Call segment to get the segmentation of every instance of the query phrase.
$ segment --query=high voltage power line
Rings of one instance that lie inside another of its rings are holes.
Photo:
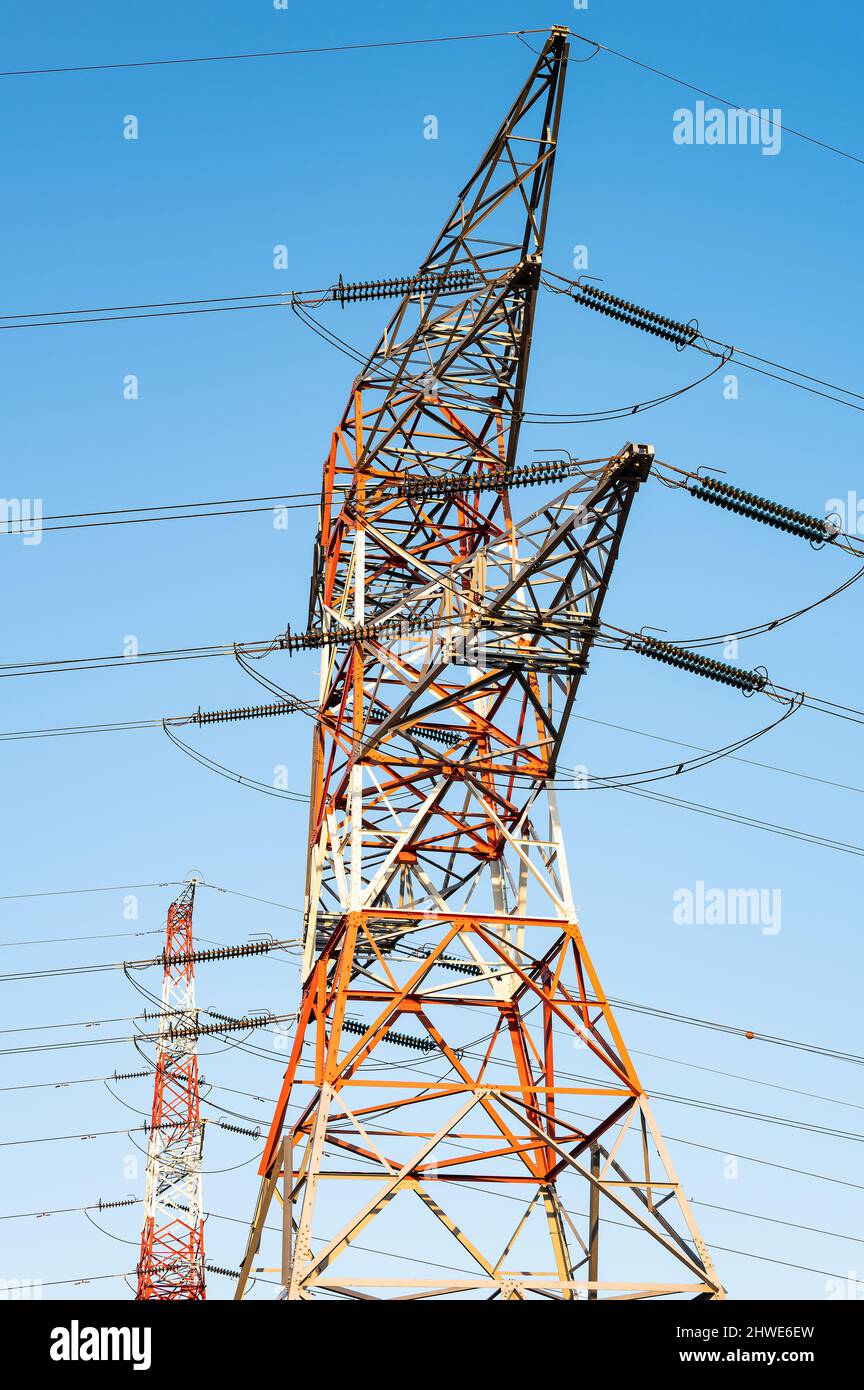
[[[23,331],[29,329],[277,308],[291,308],[304,324],[335,347],[362,362],[363,355],[331,330],[325,329],[302,306],[338,301],[340,286],[333,285],[324,290],[271,291],[253,295],[215,296],[205,299],[183,299],[9,314],[0,313],[0,331]],[[677,345],[692,348],[719,359],[719,367],[732,362],[750,371],[857,410],[864,410],[856,401],[864,401],[864,394],[766,357],[702,334],[696,327]],[[653,333],[664,333],[652,324],[661,317],[600,290],[597,286],[547,271],[541,284],[552,293],[573,298],[578,302]],[[547,410],[525,412],[524,423],[561,423],[621,418],[665,402],[702,383],[705,377],[685,387],[648,401],[582,414]],[[367,282],[374,285],[411,286],[410,276],[402,280]],[[385,298],[396,290],[378,290],[374,298]],[[342,287],[343,291],[362,287],[353,285]],[[74,529],[71,525],[44,529]],[[675,325],[684,332],[686,325]]]
[[[755,830],[857,857],[864,856],[864,846],[839,840],[807,831],[758,818],[736,811],[653,791],[642,787],[611,783],[607,785],[601,781],[592,789],[607,790],[641,796],[690,813],[703,815]],[[247,788],[279,796],[296,804],[308,803],[308,796],[303,793],[274,789],[252,779],[233,772],[202,756],[195,759],[208,768]],[[569,784],[551,783],[554,790],[566,792],[579,792],[593,788],[582,789]],[[174,740],[186,752],[194,756],[193,749]],[[100,730],[84,730],[84,732],[95,732]],[[828,783],[837,787],[843,784]],[[788,769],[777,768],[782,773]],[[141,723],[140,727],[150,727]]]
[[[851,1240],[859,1244],[862,1238],[847,1234],[809,1226],[781,1218],[768,1217],[761,1213],[749,1212],[708,1202],[702,1202],[696,1199],[696,1204],[711,1209],[723,1211],[731,1214],[765,1221],[771,1224],[775,1224],[805,1231],[814,1234],[820,1234],[830,1238]],[[124,1199],[121,1201],[104,1203],[100,1201],[79,1207],[62,1208],[37,1212],[13,1213],[0,1215],[0,1220],[11,1220],[44,1217],[57,1214],[64,1214],[72,1212],[109,1210],[115,1207],[134,1205],[138,1199]],[[779,1264],[789,1264],[789,1262],[777,1260],[770,1256],[759,1255],[754,1252],[731,1250],[727,1247],[724,1247],[728,1252]],[[98,1132],[100,1137],[118,1133],[124,1133],[131,1134],[132,1130]],[[830,1182],[844,1182],[821,1174],[811,1174],[810,1176],[817,1177]],[[97,1135],[87,1136],[56,1136],[57,1140],[73,1138],[97,1137]],[[809,1269],[813,1272],[824,1273],[828,1272],[819,1270],[813,1271],[811,1267],[800,1265],[792,1265],[796,1268]],[[237,1221],[237,1224],[245,1224],[234,1218],[222,1217],[221,1219]],[[766,1160],[755,1159],[749,1156],[751,1162],[769,1162]],[[781,1165],[769,1164],[769,1166],[783,1167]],[[675,1142],[690,1142],[679,1139]],[[504,1195],[490,1193],[486,1195]],[[667,1100],[671,1097],[660,1097]],[[611,1224],[619,1224],[612,1220]],[[698,1145],[696,1147],[711,1147]],[[223,1087],[218,1089],[232,1089]],[[104,1078],[92,1078],[98,1080]]]
[[[16,741],[64,736],[87,735],[106,732],[122,732],[161,727],[164,721],[170,724],[194,722],[194,715],[156,717],[137,720],[96,723],[48,728],[0,732],[0,742]],[[730,753],[725,756],[725,761],[738,763],[790,777],[858,794],[864,794],[864,787],[811,773]],[[711,753],[707,747],[664,736],[660,734],[574,713],[570,718],[699,753]],[[315,697],[309,697],[303,704],[314,707]],[[566,790],[566,783],[555,783],[556,789]],[[17,943],[0,942],[0,947]]]
[[[731,1250],[727,1247],[714,1246],[725,1252],[777,1265],[844,1281],[848,1280],[848,1273],[842,1274],[740,1250]],[[92,1282],[120,1280],[127,1282],[135,1277],[137,1270],[109,1274],[77,1276],[59,1280],[40,1281],[40,1288],[76,1285],[86,1285]],[[399,1255],[354,1243],[355,1248],[392,1258],[427,1265],[460,1273],[466,1273],[463,1267],[457,1267],[406,1255]],[[253,1286],[258,1283],[280,1286],[278,1281],[265,1278],[256,1269],[249,1282]],[[232,1279],[237,1278],[237,1271],[208,1265],[208,1272],[220,1274]],[[508,1194],[486,1192],[484,1195],[513,1200]],[[608,1217],[609,1223],[618,1227],[625,1224]],[[315,1243],[320,1244],[325,1237],[316,1237]]]
[[[0,1221],[7,1221],[31,1219],[42,1219],[58,1215],[77,1214],[92,1211],[99,1213],[139,1205],[143,1199],[132,1197],[104,1202],[100,1200],[86,1204],[28,1212],[0,1213]],[[864,1238],[842,1232],[836,1232],[758,1213],[693,1199],[695,1205],[773,1224],[854,1243],[864,1243]],[[245,1221],[209,1209],[205,1215],[210,1218],[245,1225]],[[279,1227],[264,1227],[274,1234],[281,1234]],[[419,1260],[424,1264],[437,1262]],[[363,1245],[354,1245],[358,1249],[364,1249]],[[440,1265],[444,1268],[455,1268],[448,1265]],[[398,1254],[395,1258],[409,1258]]]
[[[609,1001],[615,1008],[649,1015],[668,1021],[727,1034],[842,1061],[864,1065],[864,1056],[803,1041],[769,1034],[740,1026],[678,1013],[652,1005],[609,996]],[[12,972],[0,976],[0,983],[27,980],[61,978],[71,975],[146,968],[164,963],[162,956],[144,960],[103,963],[92,965],[57,967],[39,971]],[[223,947],[215,952],[201,953],[208,957],[207,963],[224,963],[244,955],[268,954],[273,951],[295,952],[300,943],[292,940],[282,941],[277,940]],[[64,1025],[52,1024],[51,1027],[87,1027],[116,1020],[105,1019]],[[68,1044],[60,1043],[42,1046],[37,1050],[61,1050]],[[14,1049],[6,1049],[4,1053],[20,1053],[38,1049],[22,1046]],[[125,1039],[93,1039],[94,1045],[119,1042]],[[265,1025],[274,1021],[269,1017],[259,1021]],[[81,1045],[72,1041],[69,1046]],[[26,1030],[0,1030],[5,1031],[30,1031]],[[397,937],[405,933],[394,933]]]
[[[730,1147],[719,1148],[715,1146],[683,1137],[679,1135],[669,1134],[670,1141],[724,1156],[724,1158],[735,1158],[748,1162],[836,1186],[858,1190],[864,1190],[864,1186],[853,1181],[824,1173],[787,1165],[761,1157],[736,1151]],[[560,1107],[560,1113],[583,1119],[594,1120],[592,1115],[575,1111],[568,1107]],[[429,1075],[420,1071],[420,1064],[413,1064],[409,1068],[415,1075]],[[288,1109],[300,1111],[303,1107],[299,1105],[289,1105]],[[486,1195],[506,1195],[488,1191]],[[269,1099],[252,1096],[253,1099],[262,1100]],[[507,1200],[519,1200],[508,1195]],[[231,1090],[232,1088],[218,1087],[223,1090]],[[464,1144],[452,1147],[465,1148]],[[253,1093],[243,1092],[242,1094],[250,1095]]]
[[[763,1220],[771,1224],[781,1225],[803,1230],[809,1233],[820,1234],[830,1238],[843,1239],[850,1239],[856,1242],[861,1238],[853,1236],[847,1236],[843,1233],[827,1231],[823,1228],[808,1227],[801,1223],[791,1222],[785,1219],[768,1217],[760,1213],[746,1212],[739,1209],[724,1207],[713,1203],[701,1202],[697,1199],[696,1204],[710,1209],[723,1210],[730,1214]],[[58,1209],[34,1213],[14,1213],[3,1215],[0,1219],[8,1220],[21,1219],[28,1217],[42,1217],[63,1212],[82,1210],[109,1210],[116,1206],[122,1206],[131,1205],[134,1199],[125,1199],[121,1202],[111,1203],[90,1203],[86,1207]],[[760,1260],[788,1266],[791,1262],[778,1260],[773,1257],[761,1255],[755,1252],[732,1250],[728,1247],[723,1248],[729,1253],[733,1253]],[[770,1166],[783,1167],[766,1160],[761,1160],[752,1156],[736,1155],[758,1163],[766,1163]],[[839,1182],[843,1185],[843,1180],[835,1179],[823,1174],[809,1174],[829,1182]],[[827,1274],[827,1271],[815,1270],[811,1267],[797,1264],[790,1266],[814,1272]],[[236,1218],[221,1217],[221,1219],[237,1221],[237,1224],[243,1224]],[[677,1139],[676,1142],[688,1143],[692,1141]],[[113,1079],[115,1078],[92,1078],[92,1080]],[[122,1133],[131,1133],[128,1129]],[[611,1224],[619,1224],[613,1220]],[[696,1147],[711,1147],[702,1145]],[[97,1224],[97,1229],[102,1230]],[[228,1090],[232,1088],[221,1088]],[[853,1186],[855,1184],[844,1184]],[[500,1196],[504,1194],[493,1194]]]
[[[686,341],[675,346],[692,348],[714,359],[716,363],[707,373],[676,388],[652,398],[601,409],[580,412],[541,409],[522,412],[521,423],[527,425],[574,425],[624,420],[677,399],[712,378],[730,362],[795,388],[858,411],[864,411],[864,407],[855,403],[855,399],[864,399],[855,391],[828,383],[832,391],[821,391],[806,383],[820,381],[816,376],[707,337],[695,328]],[[363,354],[338,334],[323,325],[296,300],[290,305],[297,317],[322,340],[359,364],[365,361]],[[626,310],[610,315],[635,327],[654,332],[648,321],[661,317],[629,303]],[[599,306],[545,278],[541,283],[554,293],[565,294],[594,309]],[[553,279],[584,292],[591,288],[581,282],[549,272]],[[756,363],[776,366],[781,374],[772,373]],[[640,318],[628,311],[638,310]]]
[[[46,526],[39,522],[39,534],[60,531],[77,531],[87,529],[100,529],[106,527],[146,524],[168,521],[181,521],[266,513],[272,513],[276,510],[287,511],[317,509],[318,502],[311,502],[282,504],[278,502],[267,506],[232,508],[225,507],[217,510],[207,511],[191,510],[176,514],[115,518],[103,521],[90,521]],[[28,535],[27,527],[12,527],[0,528],[0,536]]]
[[[687,324],[672,320],[602,289],[599,285],[545,271],[544,283],[551,292],[568,297],[576,303],[640,330],[672,342],[678,349],[691,348],[718,360],[717,370],[730,363],[812,394],[859,411],[864,411],[864,406],[854,403],[864,401],[864,394],[844,387],[704,334],[694,318]]]
[[[233,655],[263,657],[277,650],[302,651],[319,649],[360,640],[417,639],[419,635],[461,633],[468,628],[494,635],[516,632],[516,619],[487,626],[482,616],[472,625],[453,618],[423,620],[416,633],[397,619],[385,625],[369,622],[361,630],[349,626],[332,628],[327,632],[293,633],[289,630],[274,637],[238,642],[136,652],[0,663],[0,679],[170,662],[208,659]],[[762,693],[796,698],[813,711],[858,723],[864,722],[864,710],[765,679],[752,687]],[[670,641],[662,642],[650,636],[601,625],[597,633],[607,647],[636,651],[645,656],[674,651],[680,658],[690,659],[690,650]],[[693,653],[691,670],[700,675],[708,666],[743,679],[751,674],[721,662],[708,661]],[[548,630],[563,637],[582,633],[578,625],[557,622]],[[527,635],[537,631],[537,623],[527,616],[518,620]],[[490,659],[494,662],[506,662],[506,653],[495,651]],[[171,716],[172,721],[194,722],[194,716]],[[40,731],[20,731],[17,737]],[[297,699],[298,707],[311,703]],[[128,721],[133,726],[145,721]],[[301,708],[300,713],[312,713]]]
[[[674,1142],[724,1156],[737,1158],[749,1162],[837,1186],[864,1191],[864,1184],[857,1183],[848,1179],[787,1165],[750,1154],[741,1153],[727,1147],[721,1148],[683,1137],[679,1135],[669,1134],[669,1139]],[[592,1116],[567,1108],[565,1113],[584,1119],[592,1119]],[[246,1091],[240,1093],[263,1102],[272,1100],[272,1098],[256,1096]],[[409,1069],[418,1075],[429,1075],[419,1070],[420,1064],[412,1064]],[[299,1111],[303,1108],[299,1105],[293,1105],[288,1108]],[[221,1086],[217,1089],[229,1091],[234,1088]]]
[[[797,1264],[791,1264],[790,1262],[776,1259],[774,1257],[758,1255],[752,1252],[741,1251],[727,1247],[716,1247],[723,1249],[725,1252],[763,1260],[767,1262],[805,1270],[811,1272],[827,1274],[831,1277],[842,1277],[830,1275],[829,1271],[815,1270],[810,1267]],[[727,1150],[713,1149],[710,1145],[694,1144],[690,1141],[684,1140],[677,1136],[670,1135],[670,1139],[680,1143],[691,1144],[695,1147],[708,1149],[713,1152],[724,1153],[726,1157],[737,1157],[779,1169],[784,1169],[784,1165],[774,1163],[767,1160],[762,1160],[749,1155],[734,1154]],[[849,1187],[859,1186],[841,1179],[837,1179],[820,1174],[806,1172],[806,1170],[792,1169],[786,1169],[801,1175]],[[486,1188],[479,1188],[484,1195],[510,1201],[518,1202],[520,1199],[509,1194]],[[613,1218],[609,1218],[610,1224],[627,1229],[631,1229],[624,1223],[618,1222]],[[460,1187],[467,1186],[455,1179],[454,1185]],[[452,1145],[457,1148],[465,1148],[465,1145]],[[467,1190],[477,1191],[476,1186]],[[737,1212],[740,1216],[746,1213]],[[702,1205],[711,1206],[707,1203]],[[585,1216],[584,1212],[579,1214]],[[725,1209],[731,1211],[733,1209]],[[269,1228],[274,1230],[277,1228]]]
[[[69,513],[43,514],[29,523],[10,518],[0,530],[0,536],[26,536],[38,525],[39,533],[152,523],[168,521],[318,509],[341,493],[348,499],[346,487],[320,493],[310,491],[184,503],[155,504]],[[822,545],[831,545],[860,557],[864,552],[859,536],[846,532],[831,518],[813,517],[724,484],[719,478],[687,471],[657,460],[650,478],[668,488],[685,490],[692,496],[793,534],[815,533]],[[531,485],[583,476],[591,465],[612,463],[612,458],[579,459],[569,456],[565,459],[551,460],[511,469],[499,480],[494,472],[482,475],[378,479],[377,486],[391,489],[398,498],[421,505],[439,500],[451,492],[472,493],[497,486]],[[810,608],[842,592],[860,577],[860,571]],[[768,631],[779,625],[777,620],[762,626]],[[811,609],[806,607],[789,616],[796,617]],[[751,635],[752,629],[733,635]]]
[[[7,983],[15,980],[59,978],[71,975],[98,973],[115,970],[137,970],[164,964],[164,957],[160,956],[146,959],[87,965],[56,967],[40,970],[0,974],[0,983]],[[284,950],[289,945],[297,945],[296,941],[266,941],[241,943],[231,946],[220,946],[211,951],[195,952],[195,960],[204,963],[214,963],[218,961],[265,954],[274,951]]]
[[[0,1049],[0,1056],[20,1056],[25,1054],[75,1050],[82,1048],[148,1043],[158,1041],[158,1034],[147,1034],[138,1033],[119,1037],[83,1039]],[[251,1032],[262,1027],[270,1027],[276,1024],[293,1022],[294,1015],[271,1015],[267,1018],[251,1017],[234,1021],[241,1026],[239,1031],[247,1030]],[[232,1024],[223,1024],[204,1025],[195,1030],[196,1035],[215,1036],[224,1031],[230,1032],[237,1031]]]
[[[103,933],[65,937],[45,938],[27,938],[19,940],[5,941],[0,941],[0,947],[4,949],[26,947],[37,945],[55,945],[70,942],[97,940],[116,940],[125,937],[139,937],[153,935],[162,935],[158,929],[151,929],[138,932],[122,933]]]
[[[286,57],[315,56],[383,49],[389,49],[475,41],[528,34],[548,33],[548,29],[520,29],[471,34],[462,34],[320,46],[279,50],[247,52],[162,59],[139,60],[127,62],[94,64],[60,67],[10,70],[0,72],[0,77],[35,76],[170,66],[227,62]]]
[[[673,84],[720,102],[735,110],[745,110],[739,104],[696,85],[685,79],[666,72],[639,59],[634,56],[614,49],[591,38],[570,31],[575,39],[593,46],[598,50],[638,67]],[[859,164],[864,164],[864,158],[815,137],[800,130],[793,128],[769,115],[766,119],[770,126],[823,149]]]
[[[654,1100],[684,1105],[688,1107],[729,1116],[738,1119],[746,1119],[799,1132],[816,1134],[824,1138],[840,1139],[860,1143],[864,1142],[864,1134],[787,1117],[747,1111],[741,1108],[653,1090],[651,1095]],[[79,1141],[149,1130],[146,1124],[118,1129],[5,1140],[0,1140],[0,1148],[23,1146],[45,1142]],[[561,1076],[566,1079],[585,1080],[562,1071]],[[207,1120],[203,1123],[213,1124],[218,1122]]]
[[[307,510],[319,506],[318,494],[310,492],[280,494],[264,497],[224,499],[206,502],[165,504],[161,506],[136,507],[41,517],[39,524],[42,531],[80,530],[119,525],[144,524],[154,522],[266,513],[284,510]],[[0,531],[0,535],[14,536],[25,533],[21,525],[7,522]],[[235,505],[245,503],[270,503],[264,506]],[[64,523],[59,525],[43,525],[47,521]],[[296,502],[298,498],[317,500]],[[147,515],[129,515],[132,513],[150,513]]]
[[[160,67],[170,67],[284,58],[315,57],[368,51],[431,46],[547,34],[549,28],[522,28],[471,34],[454,34],[406,39],[396,39],[288,49],[207,55],[35,68],[10,69],[0,72],[0,78],[75,74]],[[567,28],[566,32],[576,40],[593,48],[592,58],[602,52],[671,83],[719,102],[735,110],[745,110],[740,105],[686,79],[667,72],[643,60]],[[766,119],[771,127],[856,163],[864,165],[864,158],[793,127],[769,115]]]
[[[744,813],[654,791],[641,787],[595,779],[594,785],[585,788],[577,787],[570,783],[551,783],[555,790],[566,792],[581,792],[587,790],[609,790],[639,795],[690,813],[703,815],[752,829],[854,856],[864,856],[864,845],[858,845],[778,823],[754,817]],[[179,716],[160,720],[156,719],[104,725],[78,726],[65,729],[26,731],[0,736],[0,741],[154,728],[192,722],[192,716]],[[266,791],[299,804],[307,802],[309,798],[304,793],[273,789],[255,780],[230,771],[175,739],[178,746],[213,771],[253,790]],[[772,771],[859,793],[863,790],[849,785],[749,759],[733,759]],[[627,729],[650,738],[661,738],[643,731]],[[664,742],[680,743],[676,740],[660,739]]]
[[[138,883],[119,885],[95,886],[33,891],[24,893],[0,894],[0,902],[63,896],[72,896],[148,889],[182,887],[184,880],[168,880],[152,883]],[[296,907],[262,898],[223,886],[205,882],[199,879],[198,886],[212,891],[261,903],[291,912],[299,912]]]
[[[715,1075],[845,1108],[864,1110],[864,1105],[834,1096],[828,1096],[756,1077],[735,1073],[676,1057],[670,1057],[637,1048],[630,1050],[633,1056],[642,1056],[711,1075]],[[152,1074],[152,1069],[133,1073],[115,1072],[94,1077],[70,1078],[48,1081],[21,1083],[9,1086],[0,1086],[0,1093],[24,1090],[56,1089],[61,1090],[72,1086],[107,1083],[147,1077]],[[67,1024],[35,1025],[31,1028],[5,1029],[5,1033],[23,1031],[39,1031],[56,1027],[82,1027],[99,1026],[102,1022],[133,1021],[132,1015],[126,1020],[85,1021]],[[210,1089],[241,1095],[264,1104],[274,1102],[273,1098],[207,1081]],[[657,1016],[666,1020],[666,1014],[659,1011]],[[201,1084],[205,1085],[205,1078],[201,1077]],[[615,1007],[622,1007],[619,1001]]]

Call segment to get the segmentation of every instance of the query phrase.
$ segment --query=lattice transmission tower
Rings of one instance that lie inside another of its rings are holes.
[[[193,914],[195,887],[194,879],[170,906],[167,915],[162,996],[159,1023],[153,1105],[148,1145],[144,1216],[138,1272],[137,1300],[202,1300],[206,1297],[201,1170],[203,1127],[200,1115],[197,1046],[198,1013],[195,1004],[193,941]]]
[[[286,1298],[720,1298],[724,1294],[581,934],[552,781],[631,505],[653,462],[651,447],[632,444],[515,524],[511,496],[567,62],[566,31],[556,28],[355,383],[325,464],[310,613],[321,640],[320,702],[314,736],[301,1004],[293,1047],[261,1163],[261,1187],[235,1297],[243,1297],[274,1193],[283,1201],[282,1277]]]

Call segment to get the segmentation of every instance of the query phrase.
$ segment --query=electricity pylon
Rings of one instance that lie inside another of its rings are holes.
[[[510,500],[567,60],[566,32],[555,30],[418,273],[424,284],[405,297],[357,379],[325,464],[311,611],[322,636],[320,705],[314,738],[302,998],[293,1048],[261,1163],[262,1183],[235,1297],[242,1298],[274,1192],[283,1202],[282,1278],[287,1299],[334,1298],[722,1297],[723,1292],[580,932],[552,781],[632,502],[653,461],[650,446],[631,445],[516,525]],[[467,272],[473,284],[454,293],[454,273]]]
[[[151,1125],[149,1135],[143,1229],[138,1273],[137,1300],[204,1300],[205,1278],[201,1166],[203,1128],[200,1116],[196,1030],[198,1018],[195,1002],[193,950],[193,913],[195,886],[194,879],[170,906],[167,917],[163,983]]]

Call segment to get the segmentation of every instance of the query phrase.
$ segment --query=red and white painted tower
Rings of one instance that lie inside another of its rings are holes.
[[[203,1127],[200,1116],[197,1051],[197,1011],[195,1006],[192,922],[195,887],[194,879],[168,908],[163,984],[151,1128],[149,1137],[144,1216],[136,1300],[202,1300],[206,1297],[202,1208],[201,1164]]]

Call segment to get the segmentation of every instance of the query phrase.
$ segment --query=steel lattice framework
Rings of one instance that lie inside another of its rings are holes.
[[[195,885],[193,880],[169,907],[166,928],[165,961],[151,1124],[149,1137],[143,1225],[136,1300],[204,1300],[205,1275],[201,1171],[203,1128],[200,1116],[196,1030],[198,1021],[194,991],[193,916]]]
[[[653,460],[649,446],[631,445],[516,525],[507,480],[515,462],[567,59],[566,33],[555,30],[419,271],[425,286],[406,295],[356,381],[326,462],[310,616],[323,632],[320,706],[314,739],[302,1000],[293,1048],[261,1164],[262,1184],[236,1294],[242,1298],[274,1192],[284,1203],[282,1275],[287,1297],[721,1297],[723,1293],[580,932],[552,783],[565,731],[633,499]],[[453,271],[471,271],[473,287],[459,294],[434,288]],[[629,1230],[603,1239],[603,1276],[599,1232],[602,1218]],[[393,1042],[414,1047],[424,1059],[394,1060]],[[356,1249],[373,1222],[372,1254]]]

